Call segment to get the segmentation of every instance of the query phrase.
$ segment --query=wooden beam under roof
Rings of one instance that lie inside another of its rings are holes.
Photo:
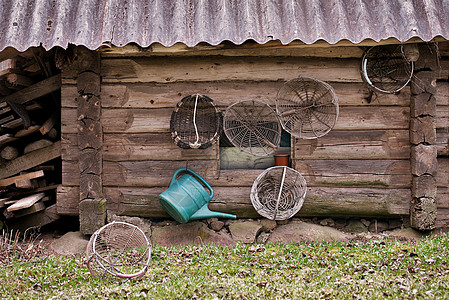
[[[348,40],[343,40],[335,44],[330,44],[323,40],[319,40],[313,44],[306,44],[300,41],[293,41],[287,45],[283,45],[280,41],[270,41],[264,44],[249,41],[240,45],[236,45],[229,42],[224,42],[218,45],[214,46],[205,43],[201,43],[193,47],[189,47],[182,43],[177,43],[170,47],[166,47],[156,42],[145,49],[135,44],[129,44],[122,47],[110,46],[105,46],[98,49],[104,57],[127,56],[154,56],[161,55],[165,56],[170,55],[213,55],[236,56],[248,55],[267,56],[280,56],[289,55],[288,51],[301,49],[300,56],[319,56],[323,55],[323,50],[317,50],[320,48],[329,48],[342,49],[341,53],[335,53],[335,49],[332,55],[338,57],[355,57],[352,55],[358,55],[364,52],[358,47],[368,47],[378,45],[401,44],[395,37],[377,42],[370,39],[365,40],[357,44],[352,43]],[[405,43],[424,43],[420,38],[415,37],[410,39]],[[447,41],[443,38],[437,36],[433,41],[438,42]]]

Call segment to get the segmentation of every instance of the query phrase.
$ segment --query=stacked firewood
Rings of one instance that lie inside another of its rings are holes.
[[[61,84],[60,73],[54,62],[55,51],[46,52],[41,48],[32,48],[21,54],[12,50],[0,52],[0,221],[0,227],[24,231],[29,228],[39,227],[47,224],[57,219],[55,201],[57,185],[61,182],[60,151],[60,90]]]

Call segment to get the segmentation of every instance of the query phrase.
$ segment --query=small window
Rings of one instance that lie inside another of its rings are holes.
[[[220,169],[265,169],[271,167],[275,165],[274,154],[287,154],[291,157],[291,136],[287,131],[282,130],[281,137],[280,146],[272,155],[264,156],[257,156],[246,153],[237,148],[233,146],[224,133],[221,135],[220,140],[219,149],[220,147]]]

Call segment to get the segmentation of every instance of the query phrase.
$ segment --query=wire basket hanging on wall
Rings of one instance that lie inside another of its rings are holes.
[[[256,211],[262,216],[272,220],[283,220],[288,219],[295,215],[302,207],[306,193],[306,182],[302,175],[292,168],[281,166],[276,166],[267,169],[258,176],[254,182],[252,187],[250,196],[252,204]]]
[[[281,136],[281,126],[274,110],[267,104],[262,101],[254,100],[243,100],[229,106],[226,110],[223,117],[223,129],[228,139],[234,146],[247,153],[257,156],[266,156],[273,153],[279,147]]]
[[[283,128],[292,135],[299,138],[312,139],[323,136],[329,132],[334,126],[338,117],[339,112],[338,99],[332,87],[328,84],[319,80],[307,77],[299,77],[286,82],[280,89],[277,94],[276,101],[276,110]]]
[[[112,222],[102,227],[93,234],[90,239],[86,250],[88,267],[91,274],[94,278],[107,277],[111,277],[140,279],[146,272],[151,258],[151,246],[146,236],[141,229],[134,225],[123,222]]]
[[[374,46],[368,49],[363,55],[361,63],[361,72],[362,78],[367,85],[372,89],[379,92],[392,94],[398,92],[408,84],[412,77],[413,73],[414,65],[413,61],[407,59],[404,53],[402,45],[387,45],[383,46]]]
[[[213,100],[206,96],[198,94],[194,94],[183,98],[177,105],[171,116],[170,125],[171,134],[175,144],[184,149],[204,149],[209,147],[216,142],[217,142],[221,133],[222,125],[222,118],[221,114],[217,108],[213,103]]]

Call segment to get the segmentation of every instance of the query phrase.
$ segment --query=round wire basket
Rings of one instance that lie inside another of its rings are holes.
[[[307,77],[298,77],[287,82],[282,86],[278,92],[276,99],[276,110],[283,128],[292,135],[299,138],[312,139],[323,136],[329,132],[334,126],[338,117],[339,112],[338,99],[332,87],[328,84],[319,80]]]
[[[414,64],[413,61],[407,59],[402,45],[386,45],[384,46],[374,46],[368,49],[363,55],[361,63],[361,72],[362,78],[367,85],[372,89],[379,92],[391,94],[398,92],[408,84],[412,77],[414,68]]]
[[[223,117],[223,129],[228,139],[234,146],[247,153],[257,156],[266,156],[272,154],[279,146],[281,138],[281,133],[282,129],[276,114],[274,110],[266,103],[258,100],[243,100],[229,106],[226,110]]]
[[[217,142],[221,133],[222,125],[222,117],[217,107],[213,104],[213,100],[206,96],[198,94],[194,94],[183,98],[177,105],[171,116],[170,125],[171,134],[175,144],[184,149],[204,149],[209,147],[216,142]]]
[[[125,222],[111,222],[98,230],[91,236],[86,250],[88,267],[91,274],[94,278],[98,278],[102,277],[111,278],[115,277],[139,279],[146,273],[151,259],[151,246],[146,236],[142,230],[136,226]]]
[[[276,166],[267,169],[258,176],[254,182],[251,191],[250,196],[252,204],[256,211],[262,216],[272,220],[285,220],[290,218],[296,214],[302,207],[306,193],[306,181],[300,173],[291,168],[283,166]]]

